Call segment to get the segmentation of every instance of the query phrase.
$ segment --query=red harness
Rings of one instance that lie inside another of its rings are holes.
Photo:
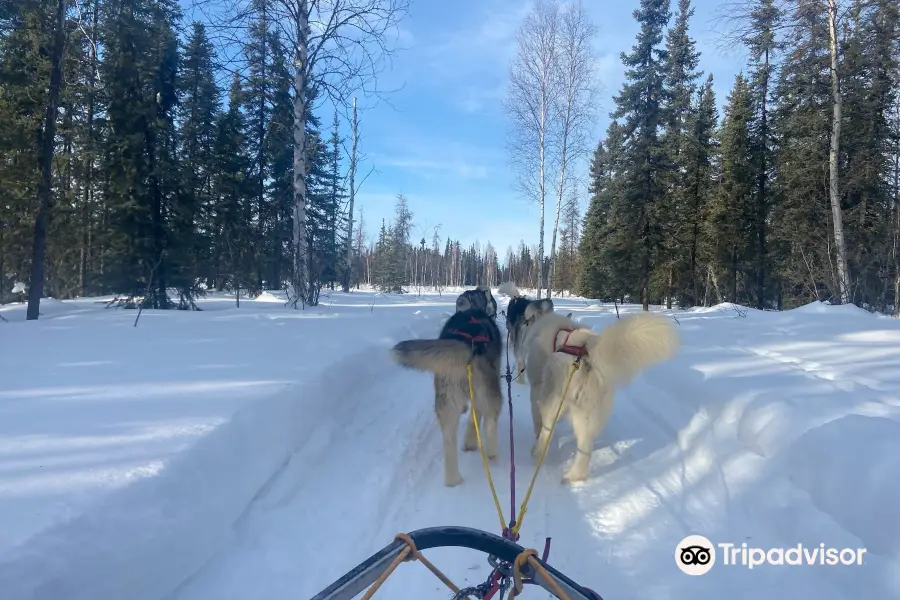
[[[479,343],[490,343],[490,338],[485,334],[476,335],[474,336],[466,332],[454,329],[449,332],[461,336],[469,340],[472,344]],[[469,324],[481,324],[480,320],[473,316],[474,317],[470,317]]]
[[[568,340],[571,334],[575,330],[572,328],[563,328],[558,330],[553,339],[553,352],[559,352],[573,356],[577,358],[581,358],[587,354],[586,346],[573,346],[568,344]],[[567,332],[566,337],[562,345],[557,345],[557,341],[559,333],[564,331]]]

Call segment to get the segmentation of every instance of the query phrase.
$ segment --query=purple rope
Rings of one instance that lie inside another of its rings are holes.
[[[513,406],[511,394],[511,381],[512,381],[509,357],[509,346],[510,332],[507,330],[506,377],[508,390],[509,424],[510,454],[510,514],[509,537],[514,538],[516,542],[519,535],[512,535],[512,529],[515,525],[516,514],[515,489],[515,452],[513,428]]]

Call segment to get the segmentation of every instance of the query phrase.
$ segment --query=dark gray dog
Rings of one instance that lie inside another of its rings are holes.
[[[468,310],[474,308],[483,310],[492,318],[496,318],[497,312],[497,303],[489,288],[480,286],[473,290],[468,290],[459,295],[456,301],[456,308],[457,312]]]
[[[490,459],[496,458],[498,451],[498,421],[503,403],[500,381],[500,372],[503,347],[499,329],[491,313],[483,308],[468,308],[456,312],[445,323],[437,339],[406,340],[396,344],[392,350],[392,357],[404,367],[432,373],[434,377],[435,409],[443,441],[444,469],[444,482],[446,486],[456,486],[464,481],[459,473],[457,440],[460,415],[466,414],[470,400],[467,366],[471,358],[474,396],[486,456]],[[476,433],[473,421],[469,417],[463,444],[463,451],[474,451],[478,449]],[[496,303],[491,304],[482,292],[475,291],[466,298],[484,298],[485,306],[496,314]],[[464,294],[457,301],[458,308],[461,304]]]

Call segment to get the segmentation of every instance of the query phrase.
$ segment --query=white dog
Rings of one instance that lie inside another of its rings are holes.
[[[566,382],[578,353],[582,353],[580,367],[573,375],[560,416],[567,415],[573,429],[577,445],[576,457],[562,479],[563,483],[587,480],[594,439],[606,425],[612,411],[615,388],[629,383],[636,375],[649,366],[665,361],[674,355],[679,345],[676,329],[670,319],[649,313],[640,313],[622,318],[599,332],[558,313],[541,311],[538,306],[531,305],[526,308],[524,316],[528,323],[523,332],[527,376],[531,383],[531,405],[536,440],[532,448],[532,455],[537,458],[549,442],[550,430],[561,400]]]

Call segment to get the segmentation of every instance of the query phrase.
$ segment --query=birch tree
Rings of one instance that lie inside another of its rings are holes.
[[[336,107],[347,107],[349,98],[358,90],[377,93],[377,77],[386,59],[393,53],[387,43],[389,32],[397,25],[407,11],[409,0],[274,0],[292,19],[294,27],[286,32],[288,39],[293,40],[295,57],[294,120],[294,149],[293,274],[294,306],[298,300],[304,305],[314,299],[318,282],[312,281],[307,269],[308,246],[305,227],[307,199],[305,126],[311,98],[328,98]]]
[[[585,156],[590,149],[588,136],[594,115],[595,85],[595,61],[591,45],[597,28],[591,23],[580,0],[569,5],[563,10],[558,35],[557,61],[559,92],[554,99],[558,105],[553,112],[556,118],[555,129],[559,162],[556,195],[556,208],[551,241],[549,272],[547,282],[547,297],[551,297],[557,260],[556,245],[561,213],[564,203],[564,195],[571,179],[570,164]]]
[[[838,291],[842,305],[850,303],[848,263],[843,231],[843,220],[839,187],[839,168],[842,101],[840,88],[841,84],[839,67],[838,8],[838,0],[828,0],[828,15],[832,117],[829,152],[829,199],[832,211],[833,231],[835,243]]]
[[[510,67],[509,84],[504,107],[510,118],[512,127],[510,142],[511,161],[518,172],[518,189],[538,202],[540,214],[539,223],[539,241],[537,255],[537,290],[540,298],[543,282],[543,264],[545,237],[545,203],[547,191],[549,149],[560,87],[557,63],[559,8],[556,0],[537,0],[532,12],[528,14],[517,32],[517,52]]]
[[[309,118],[322,103],[329,102],[346,117],[357,93],[367,97],[379,97],[382,92],[377,87],[379,75],[396,50],[390,38],[407,12],[410,0],[268,0],[264,1],[239,0],[227,10],[221,11],[219,19],[223,32],[223,54],[245,44],[242,35],[245,24],[264,3],[268,21],[281,30],[280,35],[291,49],[293,65],[293,207],[291,305],[315,305],[319,283],[309,271],[309,247],[307,227],[307,181],[309,152],[306,129]]]

